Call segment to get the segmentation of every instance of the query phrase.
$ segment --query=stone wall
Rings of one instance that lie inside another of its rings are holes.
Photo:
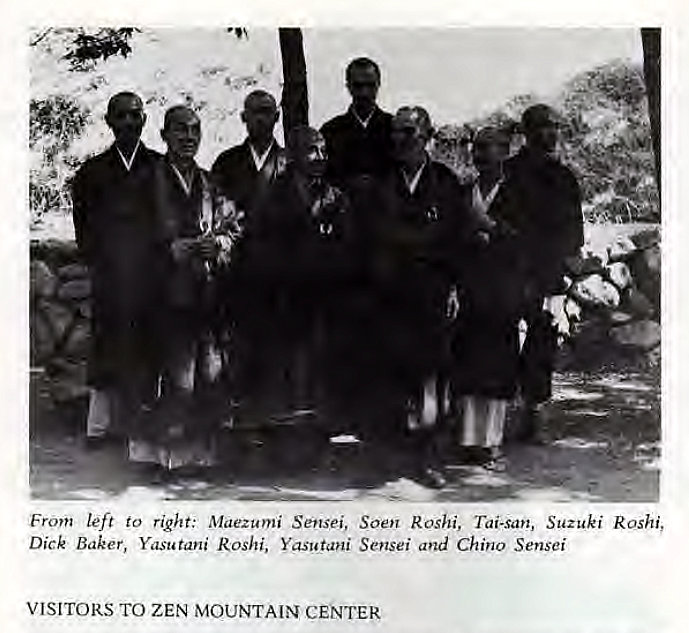
[[[568,330],[561,360],[564,367],[586,369],[622,362],[629,362],[656,365],[660,360],[661,326],[661,255],[659,226],[651,225],[626,234],[611,232],[612,239],[589,239],[580,256],[571,262],[567,293],[563,298],[566,321],[564,330]]]
[[[659,227],[651,226],[626,233],[612,227],[603,237],[590,234],[581,256],[571,263],[567,294],[559,299],[565,319],[561,363],[564,368],[580,369],[600,367],[615,361],[658,363],[660,340],[660,284],[661,260]],[[57,402],[74,399],[86,393],[86,360],[89,346],[90,286],[86,268],[79,263],[74,241],[44,240],[31,243],[30,290],[30,334],[31,366],[45,371],[52,398]]]
[[[32,241],[30,252],[30,358],[32,368],[42,368],[48,376],[46,382],[54,400],[63,401],[74,399],[86,393],[86,363],[89,347],[91,306],[89,298],[91,289],[87,269],[79,263],[76,245],[71,241],[47,240],[43,241]]]

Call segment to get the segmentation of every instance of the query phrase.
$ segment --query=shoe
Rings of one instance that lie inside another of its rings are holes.
[[[104,433],[106,434],[95,436],[86,436],[84,439],[84,446],[86,450],[93,451],[97,451],[109,447],[121,446],[123,443],[123,438],[118,435],[111,433]]]
[[[498,472],[504,472],[507,465],[505,455],[499,447],[494,447],[486,449],[486,456],[485,460],[482,464],[482,467],[489,471]]]
[[[89,451],[96,451],[104,449],[109,443],[107,436],[102,435],[100,436],[86,436],[84,439],[84,448]]]
[[[443,473],[439,469],[432,467],[424,467],[421,471],[419,478],[419,482],[426,487],[434,489],[442,489],[447,485],[447,481]]]

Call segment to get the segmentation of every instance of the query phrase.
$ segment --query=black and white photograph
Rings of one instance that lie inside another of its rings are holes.
[[[418,501],[441,502],[658,502],[661,447],[661,379],[660,28],[473,28],[109,27],[35,27],[29,34],[30,365],[29,458],[31,497],[46,500]]]

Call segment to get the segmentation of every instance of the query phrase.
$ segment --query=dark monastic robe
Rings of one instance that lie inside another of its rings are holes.
[[[178,239],[196,238],[213,229],[214,215],[218,208],[218,201],[210,187],[208,174],[195,165],[190,188],[186,191],[168,158],[164,157],[156,169],[155,185],[158,246],[164,268],[163,281],[163,303],[160,307],[161,338],[165,341],[168,348],[175,348],[175,338],[184,346],[185,340],[198,336],[204,330],[210,330],[211,307],[209,294],[211,278],[210,267],[197,255],[191,255],[183,261],[176,261],[172,254],[172,243]]]
[[[335,184],[348,190],[358,177],[369,176],[378,180],[392,169],[391,148],[391,133],[392,115],[376,107],[366,127],[361,123],[351,108],[346,112],[331,119],[322,126],[321,132],[325,140],[328,157],[328,176]]]
[[[248,215],[254,207],[267,193],[271,185],[279,174],[284,168],[284,150],[274,141],[265,163],[260,171],[256,168],[248,138],[243,143],[232,147],[222,152],[216,159],[211,169],[212,178],[225,197],[234,202],[238,210]]]
[[[216,279],[225,257],[231,249],[238,230],[233,206],[226,204],[216,191],[206,171],[194,165],[190,183],[185,183],[167,156],[160,159],[155,167],[153,187],[155,200],[156,244],[161,270],[161,291],[156,313],[156,329],[152,335],[157,342],[162,389],[153,414],[148,420],[145,431],[147,440],[167,441],[167,430],[177,425],[184,429],[184,437],[206,433],[225,408],[230,394],[222,393],[227,383],[218,380],[220,372],[210,371],[208,362],[212,354],[220,351],[222,325],[216,298]],[[207,260],[193,248],[194,241],[203,236],[214,237],[219,253]],[[176,242],[188,240],[189,248],[185,255],[176,257],[173,252]],[[190,371],[194,372],[191,387],[180,388],[180,377]]]
[[[252,290],[245,304],[245,317],[241,322],[241,342],[248,346],[240,362],[244,372],[244,391],[255,401],[259,395],[275,409],[304,406],[306,402],[314,405],[316,380],[323,353],[323,332],[327,327],[328,313],[339,294],[339,289],[348,280],[348,201],[341,192],[324,181],[313,183],[309,196],[298,186],[291,172],[279,177],[264,203],[256,208],[246,222],[241,249],[236,257]]]
[[[128,172],[115,146],[85,162],[75,176],[72,187],[73,218],[77,243],[82,256],[89,268],[93,287],[92,348],[89,367],[90,383],[97,387],[118,387],[138,391],[145,390],[145,376],[152,373],[155,355],[150,337],[153,315],[159,295],[159,262],[156,257],[153,191],[153,169],[159,155],[140,144]]]
[[[520,254],[527,269],[529,283],[534,286],[534,294],[541,296],[555,293],[559,289],[567,257],[577,253],[583,242],[583,219],[580,188],[572,171],[557,159],[543,156],[525,147],[506,162],[504,167],[505,179],[499,195],[494,204],[492,213],[497,220],[513,229]]]
[[[351,400],[350,408],[361,421],[358,431],[364,435],[399,431],[403,426],[405,401],[418,397],[423,381],[443,371],[448,359],[450,333],[446,316],[447,300],[451,286],[461,279],[467,247],[475,236],[475,229],[469,206],[470,198],[452,171],[444,165],[427,159],[415,189],[411,194],[398,167],[376,187],[376,194],[369,199],[372,236],[367,252],[368,282],[367,302],[350,311],[353,325],[349,328],[350,344],[343,346],[346,358],[340,365],[345,371],[341,379]]]
[[[217,157],[211,169],[212,180],[223,196],[234,203],[241,218],[241,223],[249,222],[255,208],[263,204],[268,196],[277,178],[285,169],[285,150],[274,141],[263,167],[258,170],[254,161],[248,137],[244,142],[226,150]],[[220,310],[236,336],[241,337],[245,330],[244,325],[253,318],[251,305],[253,289],[244,266],[245,258],[238,255],[219,279],[220,295],[222,299]],[[245,248],[241,237],[237,246],[238,253]]]
[[[542,308],[544,296],[560,292],[567,257],[576,254],[583,243],[583,220],[580,189],[576,178],[570,169],[556,159],[539,155],[525,146],[504,165],[505,179],[501,194],[495,201],[493,216],[513,234],[512,241],[524,272],[525,307],[523,312],[527,322],[528,330],[520,358],[520,380],[525,398],[533,402],[539,402],[549,399],[551,392],[551,380],[557,343],[557,334],[550,317]]]
[[[452,391],[455,396],[471,395],[494,399],[511,399],[517,389],[519,349],[518,322],[522,315],[524,278],[521,261],[515,248],[514,237],[509,228],[498,223],[486,232],[489,240],[475,243],[469,251],[459,299],[460,310],[453,328],[451,376]],[[500,203],[501,183],[493,200],[485,208],[478,211],[493,219],[496,206]]]

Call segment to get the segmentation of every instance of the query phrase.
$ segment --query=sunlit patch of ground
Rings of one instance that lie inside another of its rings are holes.
[[[570,373],[557,376],[554,400],[549,407],[545,446],[508,446],[504,469],[498,471],[455,463],[448,463],[448,487],[439,491],[427,489],[401,472],[379,470],[376,456],[367,453],[362,443],[353,442],[351,437],[342,437],[308,460],[280,445],[271,447],[270,442],[248,442],[226,468],[161,475],[126,463],[123,448],[111,447],[93,452],[84,449],[77,421],[79,414],[51,409],[41,397],[40,388],[33,384],[30,478],[33,495],[38,498],[97,500],[119,498],[135,501],[156,501],[162,499],[305,500],[340,501],[374,499],[398,501],[489,501],[493,500],[556,501],[653,501],[658,499],[660,456],[660,381],[657,373],[614,373],[593,374]]]

